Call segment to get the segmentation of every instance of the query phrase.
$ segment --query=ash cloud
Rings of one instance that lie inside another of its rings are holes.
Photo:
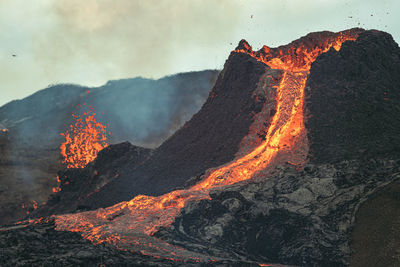
[[[159,78],[164,75],[187,71],[204,69],[204,63],[210,62],[205,47],[209,47],[232,33],[235,28],[237,11],[231,12],[230,4],[226,2],[205,1],[174,1],[172,6],[171,1],[161,0],[136,1],[126,0],[119,1],[101,0],[80,1],[76,0],[61,0],[52,3],[49,7],[52,12],[53,27],[48,28],[45,34],[35,36],[33,49],[35,59],[44,73],[58,77],[58,81],[94,85],[99,85],[109,80],[138,76]],[[229,16],[222,16],[226,10],[230,10]],[[227,54],[221,56],[222,63]],[[223,66],[219,64],[214,68],[219,68]]]
[[[0,190],[4,205],[0,210],[0,224],[7,223],[23,218],[26,214],[26,210],[22,208],[22,204],[30,206],[33,200],[39,203],[45,202],[51,193],[53,188],[58,186],[56,177],[59,170],[63,169],[59,146],[65,139],[59,134],[68,130],[68,126],[74,123],[72,113],[85,111],[89,105],[93,107],[96,114],[96,120],[103,123],[111,133],[108,140],[112,144],[128,140],[134,144],[154,148],[171,135],[201,107],[216,79],[219,71],[204,71],[198,72],[184,73],[163,78],[158,80],[138,78],[111,81],[103,86],[93,88],[64,84],[55,85],[40,91],[27,98],[9,103],[0,108],[0,129],[8,129],[8,133],[0,131]],[[86,103],[84,107],[78,109],[76,105]]]
[[[106,0],[89,0],[85,1],[69,0],[43,0],[34,4],[21,0],[0,0],[0,37],[3,41],[0,57],[3,63],[0,67],[0,81],[2,81],[2,94],[0,98],[0,105],[17,98],[24,97],[51,84],[66,83],[81,84],[89,86],[99,86],[110,80],[139,76],[156,78],[175,73],[207,69],[220,69],[230,51],[229,43],[238,23],[239,10],[235,2],[203,0],[183,1],[149,0],[145,1],[125,0],[114,1]]]
[[[43,0],[34,2],[22,0],[0,0],[0,36],[2,48],[0,52],[0,79],[2,87],[0,105],[16,98],[24,97],[50,84],[69,83],[99,86],[109,80],[141,76],[158,78],[168,74],[205,69],[220,69],[235,44],[244,37],[254,48],[259,48],[263,45],[274,46],[285,44],[310,32],[323,30],[338,31],[355,27],[382,29],[389,32],[398,40],[400,30],[395,10],[400,9],[400,2],[396,0],[366,1],[357,0],[353,1],[340,0],[336,1],[318,0],[293,1],[289,0],[254,0],[250,1],[238,0],[176,0],[172,1],[162,0],[84,0]]]
[[[205,101],[218,75],[218,71],[210,70],[206,71],[183,73],[154,80],[139,77],[135,78],[109,81],[105,85],[98,87],[86,87],[75,85],[62,84],[53,86],[40,91],[25,99],[12,102],[0,108],[0,123],[9,130],[10,142],[14,144],[17,148],[29,146],[35,146],[41,148],[55,148],[59,146],[63,139],[60,133],[65,132],[69,125],[74,124],[72,113],[82,113],[90,107],[94,109],[96,120],[107,126],[108,132],[111,132],[109,141],[113,143],[129,141],[137,145],[148,147],[156,147],[171,135],[197,112]]]

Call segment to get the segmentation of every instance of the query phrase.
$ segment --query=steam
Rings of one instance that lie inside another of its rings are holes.
[[[216,79],[218,71],[201,71],[181,74],[170,76],[157,80],[141,78],[137,78],[109,81],[103,86],[92,88],[73,85],[60,84],[43,90],[21,101],[15,101],[0,108],[0,122],[3,128],[9,128],[12,138],[9,142],[15,145],[16,150],[29,146],[53,149],[59,146],[64,138],[59,134],[66,131],[69,125],[74,124],[72,114],[78,112],[81,116],[86,109],[78,106],[85,105],[94,109],[96,120],[107,126],[107,132],[111,132],[109,141],[113,143],[129,141],[137,145],[155,148],[171,135],[197,112],[205,101]]]
[[[0,174],[6,178],[1,185],[2,188],[9,188],[5,196],[11,202],[4,207],[17,211],[12,217],[0,219],[0,224],[7,223],[25,216],[26,211],[21,208],[22,201],[29,208],[33,200],[39,203],[46,201],[53,188],[57,187],[57,171],[65,167],[61,163],[60,144],[64,141],[64,137],[59,134],[67,130],[69,125],[74,123],[72,113],[82,113],[86,111],[89,105],[94,108],[96,120],[107,126],[107,132],[111,132],[107,141],[112,144],[128,140],[134,144],[147,147],[155,147],[171,135],[202,106],[216,78],[219,71],[202,71],[204,72],[185,73],[163,78],[158,80],[138,78],[111,81],[103,86],[92,88],[65,84],[55,85],[40,91],[25,99],[9,103],[0,108],[0,129],[8,129],[4,132],[0,130]],[[88,103],[80,108],[76,106]],[[5,211],[0,208],[0,214]],[[12,197],[18,194],[18,198]]]
[[[138,76],[159,78],[167,74],[196,70],[201,70],[210,65],[206,50],[199,51],[199,47],[209,46],[227,36],[235,29],[235,12],[231,13],[229,17],[218,15],[224,13],[225,8],[231,5],[227,3],[223,4],[211,1],[207,4],[202,1],[175,1],[172,7],[170,1],[162,0],[137,1],[125,0],[120,1],[102,0],[61,0],[52,2],[49,8],[52,12],[53,27],[48,28],[45,34],[35,35],[33,48],[34,56],[45,75],[58,77],[58,81],[92,85],[98,85],[103,84],[108,80]],[[220,68],[230,50],[225,54],[221,55],[220,62],[215,68]],[[46,48],[45,55],[43,49]]]
[[[170,74],[187,71],[207,69],[221,69],[229,53],[237,42],[244,38],[259,48],[263,45],[274,46],[285,44],[310,32],[324,30],[339,31],[353,27],[376,28],[390,32],[398,41],[400,30],[396,13],[391,11],[400,9],[400,2],[396,0],[386,0],[382,3],[375,1],[348,1],[306,0],[302,1],[262,0],[245,1],[241,0],[148,0],[144,1],[136,0],[43,0],[34,2],[22,0],[0,0],[0,29],[2,42],[0,74],[2,85],[1,105],[13,99],[23,97],[49,85],[59,83],[70,83],[99,86],[109,80],[140,76],[157,78]]]
[[[165,139],[171,135],[197,112],[205,101],[217,75],[217,71],[208,71],[204,72],[180,74],[175,76],[166,77],[158,80],[140,78],[128,79],[108,82],[105,86],[93,90],[87,97],[86,102],[92,105],[98,114],[105,113],[98,118],[105,124],[110,124],[108,129],[111,133],[111,143],[119,142],[127,140],[137,145],[154,148],[162,143]]]

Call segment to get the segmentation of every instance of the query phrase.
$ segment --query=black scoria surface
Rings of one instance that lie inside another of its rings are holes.
[[[333,48],[318,58],[312,65],[306,89],[306,110],[310,116],[305,122],[310,143],[310,153],[314,162],[332,162],[336,160],[347,159],[358,157],[373,157],[379,155],[400,156],[400,49],[390,34],[377,31],[367,31],[360,35],[356,42],[345,42],[338,53]]]
[[[105,186],[101,190],[82,201],[83,205],[89,206],[93,208],[108,206],[122,201],[129,200],[137,194],[158,195],[168,192],[183,185],[190,178],[200,174],[210,168],[215,167],[232,160],[239,147],[241,141],[248,132],[250,124],[253,122],[254,114],[261,111],[263,103],[256,100],[253,96],[254,91],[259,81],[260,77],[265,71],[267,67],[254,59],[242,54],[232,53],[219,77],[206,102],[198,113],[171,137],[158,148],[154,150],[149,160],[134,170],[128,169],[121,173],[119,177]]]

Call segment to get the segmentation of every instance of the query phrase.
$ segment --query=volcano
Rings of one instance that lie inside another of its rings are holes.
[[[46,202],[51,193],[58,190],[57,172],[66,167],[83,167],[97,156],[97,152],[109,144],[115,144],[125,140],[150,149],[160,144],[200,109],[217,77],[219,71],[205,70],[205,71],[182,73],[161,78],[157,80],[141,78],[142,77],[110,81],[99,87],[89,87],[67,84],[52,85],[23,99],[10,102],[0,108],[0,175],[1,179],[0,196],[0,225],[19,220],[35,208],[35,202],[40,203]],[[152,106],[159,106],[156,111]]]
[[[154,150],[148,150],[125,143],[109,146],[102,150],[94,161],[82,169],[70,169],[59,172],[61,190],[32,215],[40,218],[2,228],[0,238],[2,246],[7,248],[3,263],[27,262],[37,265],[45,255],[35,258],[34,248],[27,258],[18,254],[33,231],[61,245],[51,252],[56,255],[48,263],[95,264],[119,265],[126,260],[133,264],[178,265],[214,264],[260,266],[286,264],[300,266],[357,266],[366,266],[373,262],[388,265],[398,263],[398,250],[394,244],[400,240],[394,219],[385,221],[388,239],[378,241],[386,251],[381,258],[359,257],[377,245],[375,239],[362,239],[366,247],[355,252],[360,240],[355,231],[365,224],[359,211],[381,197],[380,192],[396,192],[399,186],[400,116],[400,49],[389,34],[374,30],[352,29],[337,33],[327,32],[312,33],[287,45],[274,48],[264,46],[257,52],[243,39],[232,52],[202,108],[172,136]],[[69,241],[87,253],[66,257],[64,243]],[[399,203],[394,196],[391,203]],[[106,252],[113,256],[107,259]]]

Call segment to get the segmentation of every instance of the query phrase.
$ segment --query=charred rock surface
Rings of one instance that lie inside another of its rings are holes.
[[[82,239],[80,235],[76,233],[59,231],[54,230],[54,220],[49,221],[32,225],[18,225],[0,229],[0,265],[3,266],[172,266],[172,262],[167,260],[160,260],[147,256],[121,251],[107,245],[93,245],[90,241]]]
[[[354,248],[361,249],[359,238],[351,243],[352,231],[355,221],[355,215],[360,205],[364,202],[375,192],[391,183],[400,181],[400,163],[398,152],[400,123],[399,125],[400,52],[398,46],[388,34],[375,31],[368,31],[360,35],[358,41],[344,43],[341,52],[330,51],[322,55],[312,66],[305,105],[309,114],[306,125],[311,147],[310,154],[310,163],[300,172],[289,166],[279,167],[276,174],[265,178],[264,182],[235,185],[222,191],[216,190],[211,194],[212,200],[205,200],[186,206],[182,213],[176,220],[172,228],[160,230],[156,236],[196,251],[203,250],[212,255],[225,255],[230,253],[234,257],[243,257],[262,262],[276,262],[304,266],[348,266]],[[400,264],[398,258],[380,262]]]
[[[400,178],[400,162],[398,154],[392,148],[397,149],[398,115],[398,60],[400,54],[397,46],[387,34],[367,30],[355,43],[344,43],[341,52],[330,51],[322,56],[312,65],[305,106],[309,116],[305,122],[311,147],[310,160],[303,170],[297,170],[289,163],[283,166],[278,165],[271,175],[210,191],[211,199],[187,203],[171,227],[162,228],[154,235],[170,243],[183,247],[187,250],[217,257],[235,259],[239,262],[268,262],[301,266],[347,266],[358,239],[350,240],[358,208],[380,190],[398,182]],[[232,54],[202,110],[198,113],[179,131],[155,151],[143,163],[123,169],[119,177],[109,182],[96,193],[79,201],[79,205],[90,208],[106,206],[131,198],[136,194],[160,194],[180,185],[197,181],[204,170],[221,164],[232,159],[256,112],[261,110],[262,103],[257,103],[252,97],[260,76],[265,72],[265,65],[247,55]],[[13,229],[7,229],[1,234],[10,239]],[[395,96],[392,101],[380,95],[385,93]],[[377,128],[368,128],[376,123],[380,128],[381,133],[377,133]],[[379,79],[391,79],[391,85]],[[370,82],[378,88],[370,88],[367,82]],[[344,95],[340,94],[343,88],[349,91]],[[397,77],[386,76],[385,72],[392,74]],[[371,76],[378,81],[369,80]],[[323,128],[326,123],[329,129]]]
[[[64,84],[51,86],[23,99],[10,102],[0,108],[0,200],[2,204],[0,208],[0,224],[6,224],[23,218],[37,206],[46,202],[52,193],[52,188],[57,187],[57,171],[63,168],[60,146],[64,138],[59,134],[66,130],[68,126],[74,123],[72,114],[80,111],[76,106],[86,103],[94,108],[97,113],[96,119],[105,125],[110,124],[107,128],[112,134],[108,136],[108,143],[114,143],[129,140],[137,145],[152,147],[157,146],[174,132],[198,110],[205,101],[220,71],[211,70],[206,71],[182,73],[155,80],[142,78],[138,78],[110,81],[106,85],[94,88]],[[72,180],[82,181],[82,187],[87,187],[88,181],[94,177],[93,173],[94,169],[87,171],[78,171],[68,172]],[[77,201],[76,194],[72,194],[70,201]],[[129,161],[129,157],[125,153],[122,157]],[[119,168],[124,164],[116,163]],[[106,179],[113,179],[114,174]],[[76,205],[69,210],[75,210]],[[61,199],[66,200],[64,195]]]
[[[357,212],[354,228],[352,232],[352,254],[350,260],[350,266],[354,267],[375,266],[398,266],[400,263],[400,249],[398,245],[400,241],[400,181],[397,180],[374,193],[366,202],[361,205]]]
[[[91,209],[81,204],[80,200],[85,197],[99,190],[105,185],[114,179],[117,179],[121,172],[125,169],[133,170],[145,162],[148,158],[152,150],[135,146],[127,142],[111,145],[100,151],[95,161],[83,169],[69,169],[58,172],[60,182],[60,192],[51,196],[51,197],[45,206],[40,207],[29,216],[36,217],[48,216],[54,214],[66,213],[81,210]]]
[[[313,162],[332,162],[336,160],[349,159],[357,157],[374,157],[378,155],[389,155],[398,157],[400,152],[400,59],[400,48],[389,34],[377,31],[367,31],[360,35],[356,42],[346,42],[338,52],[332,49],[318,58],[312,65],[306,89],[306,109],[310,116],[305,122],[309,135],[311,157]]]
[[[159,259],[141,254],[121,250],[107,244],[94,245],[89,241],[84,239],[77,233],[61,231],[55,230],[54,220],[50,219],[49,220],[34,224],[23,224],[12,226],[6,226],[0,229],[0,266],[7,266],[86,266],[170,266],[211,266],[256,267],[260,264],[237,260],[217,260],[212,262],[202,263],[191,261],[181,262],[165,259]],[[273,265],[278,267],[281,265]]]
[[[250,183],[246,185],[237,185],[211,194],[212,200],[204,200],[187,206],[175,222],[172,228],[160,230],[156,235],[170,242],[197,251],[206,251],[212,255],[231,255],[231,257],[244,257],[255,261],[306,266],[346,266],[351,255],[350,238],[355,213],[358,207],[371,193],[395,180],[400,181],[400,160],[372,160],[365,161],[344,161],[334,164],[307,165],[301,173],[290,167],[278,169],[276,174],[260,183]]]
[[[265,100],[256,100],[253,96],[261,76],[268,67],[247,55],[232,53],[219,77],[206,102],[198,113],[170,138],[154,151],[150,159],[133,171],[127,170],[120,175],[117,179],[104,186],[101,190],[82,201],[83,205],[89,206],[93,208],[104,207],[123,201],[129,200],[134,196],[139,194],[154,195],[159,195],[170,191],[177,187],[184,185],[187,180],[202,173],[207,169],[218,166],[233,159],[235,154],[238,150],[243,137],[247,135],[255,114],[261,111]]]

